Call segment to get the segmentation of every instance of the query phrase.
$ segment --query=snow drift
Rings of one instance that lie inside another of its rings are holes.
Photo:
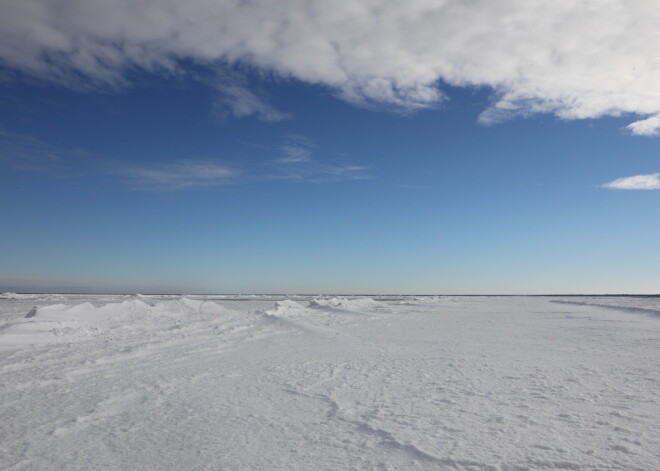
[[[33,307],[23,318],[5,327],[0,334],[0,345],[75,342],[102,336],[110,338],[142,331],[150,332],[170,328],[181,322],[188,322],[199,316],[206,314],[218,315],[227,311],[213,302],[189,299],[185,297],[173,300],[162,301],[157,304],[150,304],[137,297],[116,303],[108,303],[98,307],[89,302],[72,305],[66,304],[55,304],[42,307]]]

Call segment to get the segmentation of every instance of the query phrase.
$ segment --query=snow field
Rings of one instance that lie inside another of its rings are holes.
[[[398,470],[520,471],[525,470],[660,470],[660,365],[660,319],[657,298],[461,298],[305,298],[287,299],[196,297],[15,297],[0,299],[0,468],[16,470],[53,469]]]

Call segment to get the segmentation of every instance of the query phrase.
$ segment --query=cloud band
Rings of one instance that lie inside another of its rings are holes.
[[[293,0],[244,2],[235,0],[114,0],[1,0],[3,14],[0,19],[0,61],[7,69],[72,86],[122,87],[128,81],[126,73],[136,67],[153,71],[181,71],[185,60],[216,68],[239,62],[281,76],[330,87],[341,97],[356,104],[408,111],[436,106],[444,99],[440,84],[493,88],[493,103],[481,115],[480,122],[491,123],[516,115],[551,113],[567,120],[633,113],[643,118],[627,127],[635,135],[656,135],[660,129],[660,27],[660,4],[654,0],[588,0],[579,2],[511,0],[373,0],[357,2],[350,0]],[[249,109],[238,107],[236,113],[254,114],[268,120],[280,120],[286,116],[253,100]],[[237,107],[236,94],[246,92],[229,89],[229,106]]]

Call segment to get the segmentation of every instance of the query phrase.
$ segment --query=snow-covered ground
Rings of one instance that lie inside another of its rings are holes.
[[[307,470],[660,470],[660,298],[441,297],[329,298],[295,297],[2,295],[0,301],[0,468],[14,470]]]

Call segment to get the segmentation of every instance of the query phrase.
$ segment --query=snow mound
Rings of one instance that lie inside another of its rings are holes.
[[[309,307],[327,310],[338,310],[356,312],[360,312],[382,308],[383,304],[369,297],[351,299],[342,297],[335,297],[327,299],[320,298],[311,300],[309,303]]]
[[[326,327],[318,325],[318,319],[314,319],[314,312],[294,300],[285,300],[276,302],[272,308],[261,312],[263,321],[266,325],[275,326],[289,331],[293,331],[325,337],[333,337],[338,335],[337,331]]]
[[[116,303],[108,303],[98,307],[89,302],[84,302],[76,305],[58,304],[42,307],[35,307],[26,314],[24,318],[2,330],[0,334],[0,344],[10,345],[71,342],[102,336],[113,338],[139,332],[149,334],[178,325],[183,320],[208,315],[214,316],[225,313],[225,309],[210,301],[195,300],[182,297],[178,299],[164,301],[157,304],[150,304],[140,299],[135,298]]]
[[[306,307],[297,302],[292,300],[285,300],[276,302],[272,308],[265,311],[264,310],[264,314],[271,316],[275,316],[283,318],[294,317],[298,317],[305,314]]]

